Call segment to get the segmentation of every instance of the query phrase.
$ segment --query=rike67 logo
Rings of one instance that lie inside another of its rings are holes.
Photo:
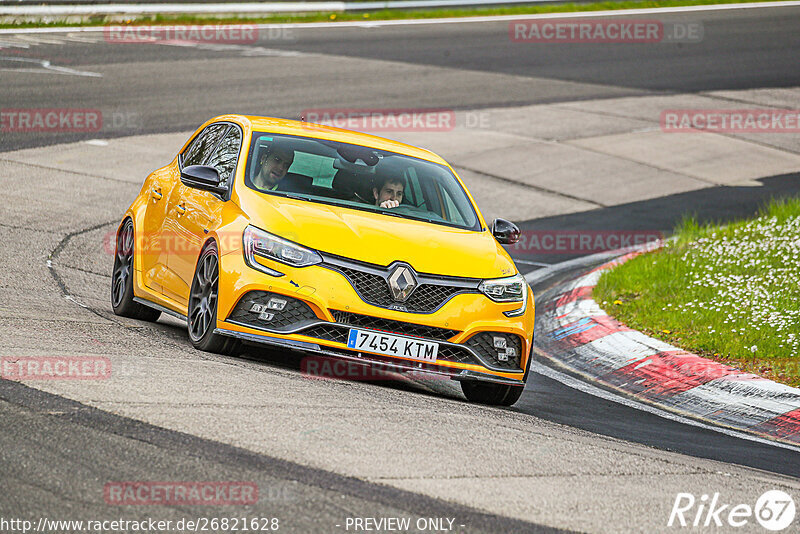
[[[743,527],[751,523],[753,519],[765,529],[772,531],[781,531],[792,525],[796,514],[795,504],[791,496],[780,490],[770,490],[761,495],[757,500],[754,507],[745,503],[739,504],[723,503],[719,493],[715,493],[711,496],[704,494],[698,499],[691,493],[678,493],[674,502],[667,525],[671,527]]]

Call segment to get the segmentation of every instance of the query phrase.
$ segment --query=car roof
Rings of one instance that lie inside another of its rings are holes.
[[[402,154],[442,164],[447,164],[441,157],[431,151],[396,141],[355,131],[300,121],[260,116],[232,115],[225,115],[212,119],[209,123],[221,120],[233,121],[238,122],[244,126],[249,125],[252,131],[265,131],[278,134],[294,135],[303,137],[324,139],[373,148]]]

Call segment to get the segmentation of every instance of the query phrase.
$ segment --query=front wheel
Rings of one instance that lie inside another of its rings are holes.
[[[524,386],[520,386],[500,384],[484,382],[462,381],[461,386],[462,391],[467,399],[472,402],[490,405],[505,406],[510,406],[517,402],[524,390]]]
[[[200,350],[223,354],[234,354],[240,346],[237,339],[213,333],[217,322],[217,310],[219,279],[219,257],[215,242],[210,242],[202,252],[198,261],[191,288],[188,306],[188,333],[193,346]]]
[[[116,315],[141,320],[153,322],[157,320],[162,313],[159,311],[134,301],[133,288],[134,264],[134,226],[131,219],[127,219],[117,235],[114,264],[112,274],[111,297],[112,309]]]

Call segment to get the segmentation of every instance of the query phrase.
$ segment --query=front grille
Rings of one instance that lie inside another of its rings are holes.
[[[317,320],[316,315],[305,302],[288,296],[264,291],[250,291],[241,298],[228,318],[228,321],[250,327],[277,332],[283,332],[300,328],[306,324]],[[273,296],[287,301],[283,310],[268,310],[268,312],[274,314],[272,320],[265,320],[259,319],[259,313],[250,311],[254,304],[265,306]]]
[[[337,323],[351,326],[395,333],[408,336],[441,341],[446,341],[460,333],[456,330],[434,327],[399,321],[380,318],[335,310],[332,313]]]
[[[349,328],[336,325],[332,323],[324,323],[309,327],[298,333],[310,337],[346,344],[348,340]]]
[[[464,348],[463,347],[448,345],[440,345],[437,358],[457,363],[472,364],[479,364],[474,355]]]
[[[365,301],[372,304],[383,307],[387,307],[395,302],[391,296],[391,292],[384,277],[377,275],[340,266],[339,270],[345,275],[356,290]]]
[[[434,311],[456,294],[464,292],[463,288],[458,287],[427,284],[422,284],[415,290],[404,304],[409,311],[430,312]]]
[[[391,272],[391,268],[368,264],[363,264],[342,258],[325,255],[323,265],[339,272],[345,276],[364,301],[375,306],[413,313],[433,313],[458,293],[476,293],[480,280],[446,277],[416,273],[419,285],[405,302],[397,302],[392,296],[387,280]]]
[[[496,332],[482,332],[470,338],[466,343],[471,348],[484,359],[486,363],[495,368],[512,370],[517,371],[521,369],[521,351],[522,343],[520,337],[516,335]],[[508,357],[507,361],[502,361],[498,359],[498,351],[493,344],[493,337],[502,337],[506,339],[507,346],[515,348],[515,355]]]

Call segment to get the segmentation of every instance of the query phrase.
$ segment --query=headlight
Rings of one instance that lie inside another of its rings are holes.
[[[522,306],[518,309],[504,312],[505,316],[512,317],[521,315],[526,311],[528,292],[528,286],[523,276],[519,274],[511,277],[488,280],[483,280],[478,289],[491,299],[497,302],[521,302]]]
[[[248,226],[244,232],[243,238],[245,259],[250,266],[274,276],[280,276],[284,274],[264,266],[255,260],[255,256],[259,256],[295,267],[304,267],[320,263],[322,259],[318,253],[313,250],[298,245],[274,235],[268,233],[253,226]]]

